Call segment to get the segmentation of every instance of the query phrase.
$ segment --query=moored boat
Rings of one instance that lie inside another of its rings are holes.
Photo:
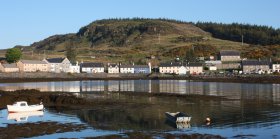
[[[168,120],[169,120],[173,122],[179,123],[184,122],[190,122],[191,118],[192,117],[185,114],[186,113],[178,112],[174,113],[166,112],[165,114]]]
[[[7,109],[9,113],[24,112],[39,111],[44,109],[44,108],[43,104],[29,105],[28,105],[26,101],[18,101],[20,102],[16,102],[12,105],[7,105]]]

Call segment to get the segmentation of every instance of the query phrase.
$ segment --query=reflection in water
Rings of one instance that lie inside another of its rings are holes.
[[[18,122],[27,121],[28,121],[28,117],[36,117],[43,116],[44,114],[44,112],[42,111],[30,111],[32,112],[28,112],[12,113],[8,113],[7,120],[14,120]]]
[[[101,92],[106,91],[113,92],[131,92],[166,93],[191,94],[199,95],[222,96],[232,99],[261,99],[269,101],[280,101],[280,84],[259,84],[237,83],[208,82],[198,82],[186,80],[94,80],[92,81],[74,81],[52,82],[48,82],[8,83],[4,83],[0,85],[0,90],[4,90],[8,91],[24,89],[37,89],[41,91],[52,91],[75,92]]]
[[[177,131],[181,129],[185,132],[213,134],[213,132],[230,138],[240,134],[248,134],[257,135],[256,138],[265,138],[274,136],[279,137],[280,121],[280,84],[258,84],[236,83],[204,82],[197,82],[184,80],[97,80],[95,81],[80,81],[58,82],[19,83],[8,83],[0,84],[0,89],[5,90],[30,89],[38,89],[42,91],[54,91],[77,92],[75,95],[86,98],[106,99],[111,105],[99,105],[89,109],[83,109],[72,112],[67,112],[64,108],[59,114],[55,113],[50,119],[60,119],[61,113],[69,113],[63,116],[63,119],[67,118],[66,122],[86,122],[95,129],[99,129],[119,131],[135,130],[142,131]],[[165,122],[165,117],[164,113],[168,111],[173,112],[180,111],[192,115],[192,122],[186,125],[176,125]],[[186,94],[186,97],[158,97],[137,95],[133,96],[121,93],[96,93],[94,92],[125,92],[170,93]],[[230,99],[210,99],[214,96],[222,96]],[[206,116],[211,118],[211,124],[207,125],[205,121]],[[75,121],[71,118],[78,117],[79,119]]]
[[[264,128],[280,125],[280,107],[276,106],[273,101],[268,101],[257,98],[253,100],[252,99],[232,100],[201,100],[194,97],[190,98],[182,97],[184,98],[168,97],[151,97],[131,96],[123,94],[114,93],[106,95],[107,99],[114,99],[114,101],[126,102],[127,105],[123,106],[118,106],[118,104],[111,105],[107,107],[98,108],[90,110],[79,112],[78,117],[83,121],[90,124],[95,128],[107,130],[147,130],[151,131],[158,130],[164,130],[185,129],[188,127],[195,127],[193,128],[201,127],[222,128],[222,127],[242,129],[263,127]],[[165,123],[166,118],[164,114],[167,111],[176,111],[185,112],[193,116],[192,120],[189,125],[177,125]],[[205,117],[211,117],[211,124],[207,125],[205,122]],[[86,97],[93,95],[95,95],[90,93]]]
[[[171,122],[170,120],[166,120],[165,123],[166,124],[176,129],[190,129],[191,127],[191,126],[190,122],[178,122],[180,123]]]

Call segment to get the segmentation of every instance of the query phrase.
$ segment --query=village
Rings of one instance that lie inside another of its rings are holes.
[[[80,62],[72,63],[66,58],[46,58],[41,61],[39,60],[20,60],[16,63],[0,63],[0,72],[6,73],[21,72],[39,72],[62,73],[89,73],[96,74],[100,73],[117,74],[149,74],[154,73],[180,75],[196,75],[216,73],[221,73],[228,72],[238,74],[269,74],[276,73],[280,72],[280,64],[275,64],[270,60],[249,60],[245,58],[241,58],[239,51],[233,50],[223,50],[218,53],[216,58],[211,56],[205,60],[207,58],[201,57],[195,62],[182,61],[178,58],[173,61],[169,62],[162,63],[158,65],[152,65],[150,62],[146,65],[140,65],[132,64],[128,65],[119,63],[106,63],[108,64],[93,62]]]

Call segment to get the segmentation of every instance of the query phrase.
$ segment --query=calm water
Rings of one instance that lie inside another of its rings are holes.
[[[56,82],[17,83],[5,83],[0,85],[0,90],[37,89],[44,91],[53,91],[76,92],[78,96],[89,98],[95,98],[100,95],[100,99],[111,99],[129,103],[126,107],[120,106],[106,106],[89,109],[73,110],[65,110],[58,112],[50,108],[45,112],[43,116],[36,116],[28,118],[28,121],[21,122],[34,122],[42,120],[47,120],[51,121],[81,123],[88,125],[90,128],[77,134],[73,133],[78,137],[97,136],[103,135],[118,134],[130,131],[140,131],[176,133],[186,133],[217,134],[226,137],[232,138],[238,135],[248,135],[247,138],[280,138],[280,84],[258,84],[236,83],[198,82],[179,80],[127,80],[117,81],[119,80],[109,81],[98,80],[96,81],[78,81]],[[199,98],[179,98],[155,97],[129,96],[118,93],[110,93],[110,91],[118,92],[119,91],[125,91],[139,93],[152,93],[157,92],[166,93],[191,94],[196,94],[202,96]],[[167,110],[172,112],[179,111],[185,112],[191,115],[192,119],[190,124],[178,125],[166,122],[164,114]],[[1,126],[5,126],[5,123],[15,122],[15,120],[7,120],[8,116],[5,109],[0,112]],[[46,138],[53,137],[72,137],[72,132],[67,133],[42,136]],[[231,100],[222,100],[204,99],[208,96],[222,96]],[[210,125],[206,125],[204,121],[206,117],[211,117],[213,121]]]

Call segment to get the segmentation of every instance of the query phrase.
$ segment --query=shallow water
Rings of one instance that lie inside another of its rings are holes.
[[[99,81],[81,81],[59,82],[20,83],[9,83],[0,85],[0,89],[23,89],[42,88],[42,91],[55,91],[78,92],[77,95],[82,97],[99,99],[116,100],[127,103],[127,106],[102,106],[84,109],[74,110],[63,109],[60,111],[50,108],[46,111],[42,117],[32,117],[28,118],[28,122],[47,121],[52,121],[78,123],[82,123],[87,125],[91,128],[77,133],[65,133],[41,136],[45,138],[74,137],[100,136],[105,135],[118,134],[133,131],[180,134],[189,134],[193,133],[208,134],[215,134],[231,138],[241,135],[247,138],[280,138],[280,84],[257,84],[235,83],[199,82],[171,80],[154,81],[148,80],[107,81]],[[190,124],[177,125],[166,121],[164,113],[167,111],[174,112],[178,111],[185,112],[191,115],[192,119]],[[136,96],[127,95],[120,93],[108,93],[111,91],[126,91],[138,93],[143,92],[149,93],[158,92],[165,93],[192,94],[199,95],[199,97],[185,97],[181,98],[173,97],[151,97],[138,95]],[[1,127],[7,123],[17,123],[13,121],[7,121],[7,114],[5,110],[1,110],[0,115]],[[229,99],[204,99],[208,96],[222,96]],[[209,126],[204,122],[206,117],[210,117],[212,121]]]
[[[80,118],[77,117],[76,112],[70,111],[66,112],[68,113],[63,113],[58,111],[54,109],[46,109],[45,111],[41,111],[24,113],[9,113],[5,108],[4,110],[0,110],[0,127],[5,127],[9,124],[22,124],[27,123],[48,122],[69,123],[80,125],[81,124],[88,124],[83,122],[82,122]],[[111,135],[118,134],[120,133],[116,131],[106,130],[95,129],[91,127],[88,128],[79,132],[69,132],[46,135],[34,137],[35,138],[41,138],[45,139],[54,138],[63,138],[72,137],[78,138],[87,137],[93,137],[107,135]]]

